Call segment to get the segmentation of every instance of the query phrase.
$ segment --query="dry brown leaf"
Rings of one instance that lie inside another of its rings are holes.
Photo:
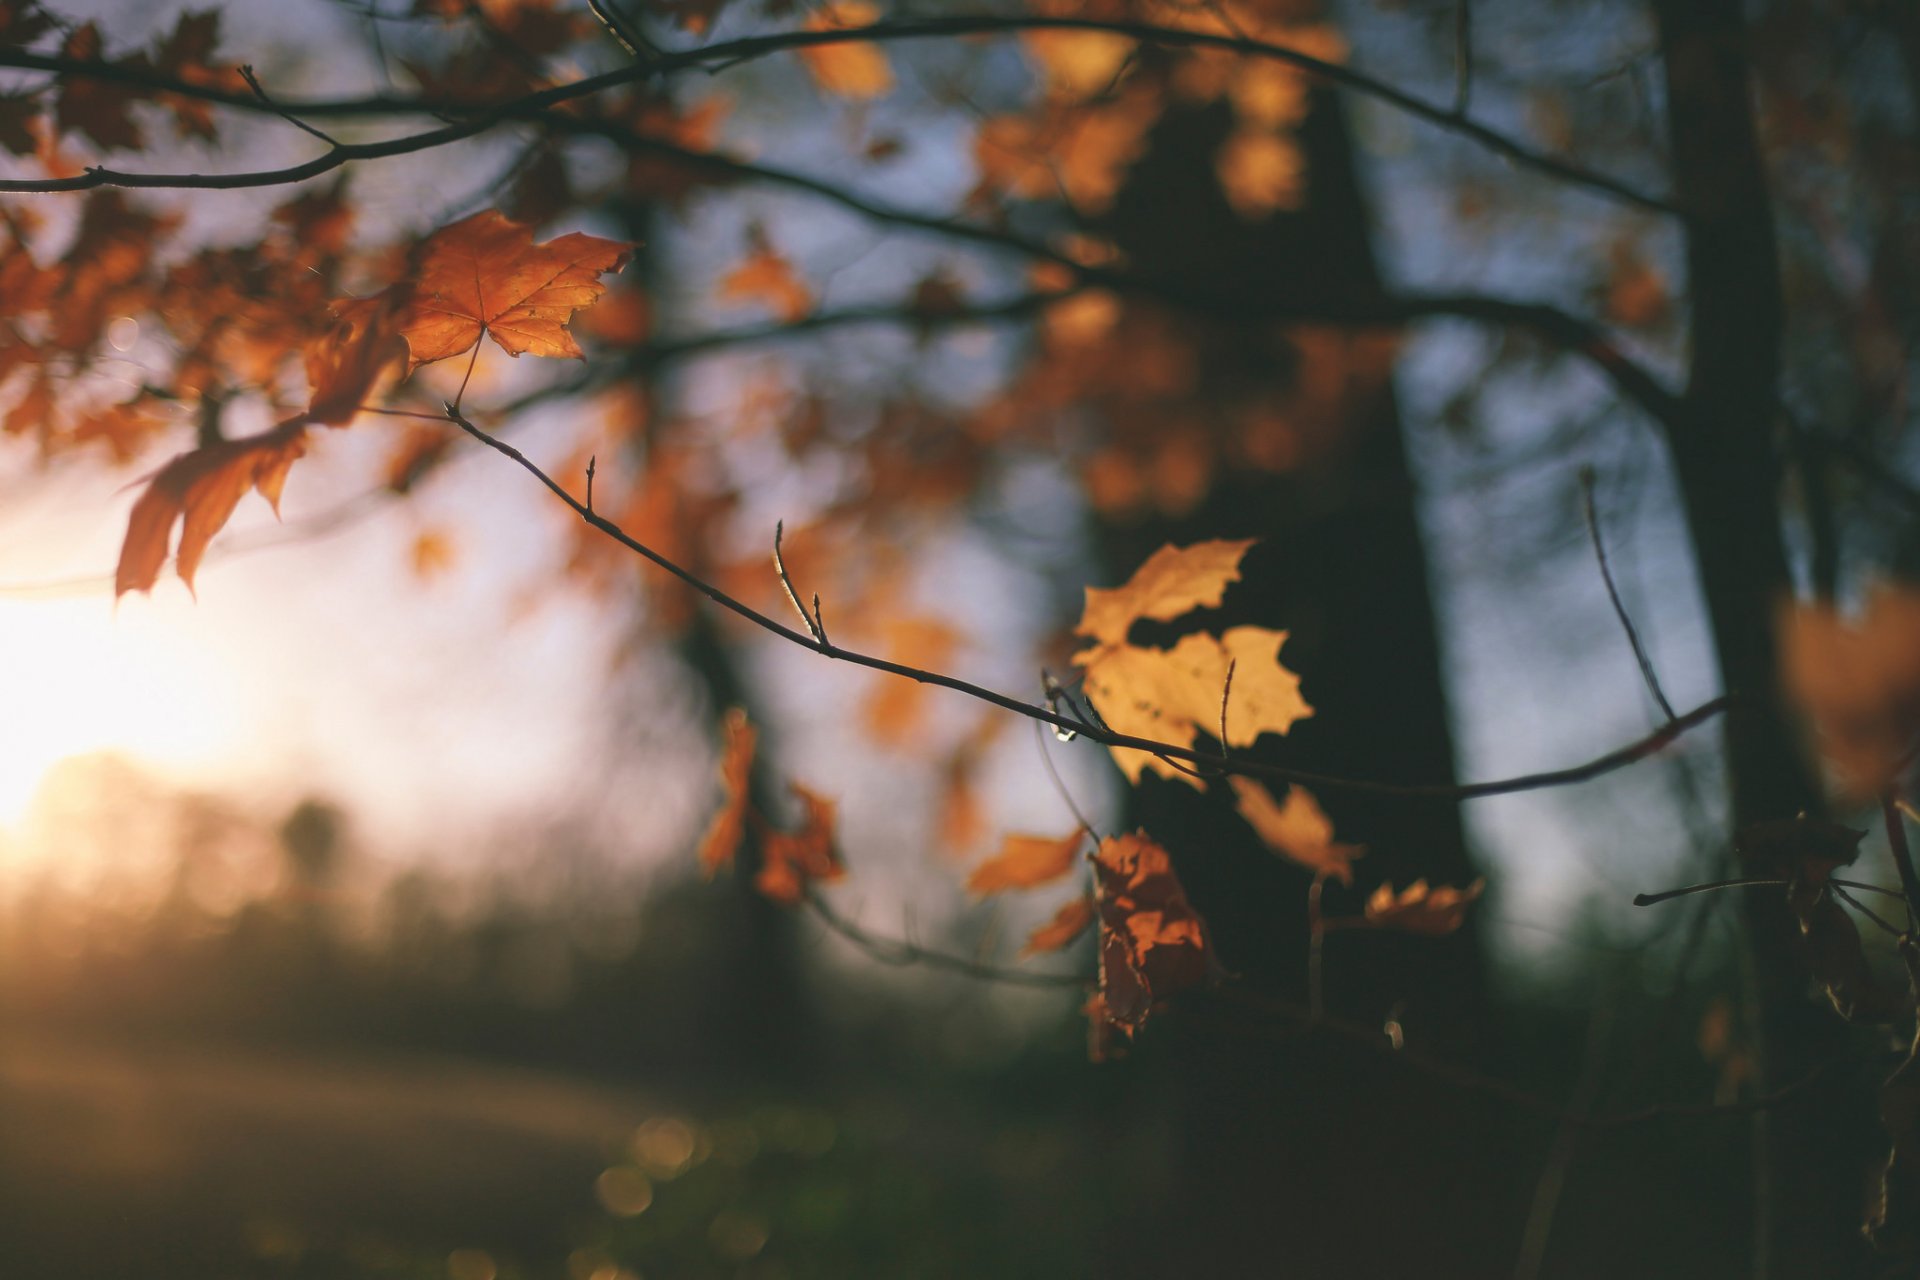
[[[968,892],[982,896],[1010,889],[1026,889],[1049,883],[1066,875],[1074,868],[1077,855],[1085,840],[1084,832],[1077,829],[1065,837],[1054,838],[1022,834],[1010,834],[1005,837],[998,852],[974,869],[967,883]]]
[[[1327,876],[1352,886],[1352,861],[1365,853],[1365,847],[1336,841],[1332,823],[1309,790],[1296,784],[1289,788],[1284,803],[1276,802],[1267,787],[1252,779],[1236,775],[1230,779],[1238,811],[1270,849],[1300,864],[1317,876]]]
[[[490,209],[441,229],[423,242],[400,329],[410,348],[412,367],[468,352],[487,334],[508,354],[584,358],[581,350],[565,326],[575,311],[593,303],[606,288],[600,277],[625,265],[632,245],[575,232],[535,245],[530,228]]]
[[[1187,900],[1165,850],[1143,831],[1103,839],[1094,857],[1097,910],[1101,928],[1099,993],[1089,1006],[1095,1057],[1103,1056],[1111,1030],[1131,1035],[1142,1026],[1156,1003],[1177,992],[1203,983],[1209,970],[1209,944],[1200,918]]]
[[[796,52],[821,92],[853,100],[877,98],[890,93],[895,83],[886,53],[875,43],[850,40],[845,42],[803,47]],[[880,9],[865,0],[830,0],[812,12],[802,26],[809,31],[837,31],[869,26],[880,20]]]
[[[1428,936],[1440,936],[1456,931],[1464,921],[1467,908],[1484,893],[1485,879],[1480,877],[1463,889],[1450,886],[1431,888],[1424,879],[1413,882],[1397,895],[1389,883],[1381,883],[1365,905],[1365,918],[1370,924]]]
[[[1082,896],[1066,901],[1049,921],[1033,930],[1019,954],[1021,959],[1034,955],[1062,950],[1083,934],[1096,917],[1094,900],[1089,896]]]
[[[208,544],[249,489],[256,489],[276,510],[288,468],[304,452],[305,420],[296,419],[255,436],[218,443],[177,456],[156,473],[132,509],[115,576],[115,597],[131,590],[150,591],[166,559],[175,520],[183,522],[176,558],[176,573],[191,590],[197,566]]]
[[[741,708],[728,710],[725,719],[726,742],[719,761],[719,771],[723,792],[722,806],[712,819],[698,846],[698,863],[709,880],[734,860],[744,831],[749,798],[750,775],[757,745],[757,731]]]

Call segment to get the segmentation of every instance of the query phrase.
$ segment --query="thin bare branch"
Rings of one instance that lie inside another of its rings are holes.
[[[878,962],[897,967],[922,967],[947,971],[971,978],[1003,984],[1052,989],[1085,988],[1093,984],[1088,976],[1058,973],[1036,972],[993,965],[927,947],[911,940],[883,937],[870,932],[838,913],[820,893],[809,890],[804,900],[813,913],[829,929]]]
[[[1243,37],[1134,22],[1068,17],[970,15],[884,22],[865,27],[790,31],[742,38],[655,56],[611,71],[496,103],[384,95],[283,104],[302,117],[476,114],[469,123],[478,131],[608,90],[687,69],[713,70],[784,52],[836,44],[901,42],[1053,30],[1119,35],[1155,46],[1208,49],[1279,61],[1315,75],[1326,84],[1370,97],[1423,122],[1465,138],[1519,166],[1641,209],[1670,214],[1680,211],[1669,198],[1643,192],[1624,182],[1540,150],[1450,108],[1432,104],[1368,74],[1280,45]],[[164,91],[240,109],[261,110],[263,105],[245,94],[190,83],[141,65],[78,59],[8,47],[0,50],[0,66],[94,79]]]
[[[1651,659],[1621,597],[1611,570],[1599,521],[1595,496],[1595,478],[1591,468],[1582,468],[1580,476],[1585,521],[1604,584],[1614,612],[1627,638],[1649,692],[1666,718],[1671,721],[1675,715],[1674,708],[1665,695]]]
[[[1462,784],[1404,784],[1349,778],[1241,759],[1116,732],[954,677],[827,644],[774,620],[632,538],[615,523],[590,510],[518,449],[481,429],[448,404],[447,418],[469,435],[528,471],[587,524],[663,569],[715,603],[766,631],[827,657],[955,691],[1015,713],[1074,732],[1102,744],[1145,751],[1205,769],[1315,787],[1397,797],[1455,801],[1577,784],[1646,759],[1693,729],[1712,720],[1738,705],[1732,694],[1712,699],[1642,738],[1580,765],[1485,782]]]
[[[777,521],[773,547],[773,561],[779,581],[788,599],[803,621],[817,646],[824,650],[830,647],[817,617],[818,605],[818,595],[814,596],[815,614],[810,614],[799,598],[784,562],[782,548],[784,521]]]

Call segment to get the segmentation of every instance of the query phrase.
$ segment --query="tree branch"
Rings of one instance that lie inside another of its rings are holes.
[[[1680,212],[1672,201],[1535,148],[1470,118],[1463,109],[1434,105],[1370,75],[1284,46],[1248,38],[1135,22],[1063,17],[971,15],[888,22],[847,29],[789,31],[748,37],[642,58],[624,67],[498,103],[377,95],[351,99],[281,102],[276,110],[248,95],[196,84],[134,64],[87,60],[0,47],[0,66],[94,79],[177,94],[238,109],[296,114],[304,118],[479,113],[470,123],[480,129],[610,89],[690,69],[714,70],[783,52],[836,44],[898,42],[1041,31],[1074,31],[1122,36],[1161,47],[1212,49],[1283,62],[1346,91],[1362,94],[1426,123],[1466,139],[1519,166],[1641,209],[1671,214]],[[31,188],[72,191],[81,187]]]
[[[464,432],[524,468],[588,525],[663,569],[713,602],[768,632],[826,657],[951,690],[1110,747],[1130,748],[1222,772],[1322,788],[1405,798],[1457,801],[1577,784],[1625,767],[1653,755],[1691,729],[1709,722],[1738,704],[1730,694],[1710,700],[1642,738],[1588,762],[1567,768],[1469,784],[1400,784],[1338,776],[1241,759],[1116,732],[954,677],[857,652],[792,629],[737,599],[631,537],[615,523],[591,510],[515,447],[485,432],[448,404],[446,417]]]

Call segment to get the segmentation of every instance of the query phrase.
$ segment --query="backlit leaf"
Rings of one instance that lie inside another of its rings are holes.
[[[530,228],[489,209],[437,231],[420,248],[416,275],[399,329],[409,345],[413,367],[468,352],[486,334],[512,356],[526,353],[554,357],[584,358],[581,350],[565,326],[576,311],[593,303],[606,288],[600,277],[625,265],[632,245],[576,232],[536,245]]]
[[[1239,564],[1254,540],[1212,540],[1185,547],[1165,545],[1152,554],[1120,588],[1086,588],[1083,615],[1074,632],[1104,645],[1124,645],[1133,622],[1143,619],[1168,621],[1199,608],[1219,606],[1229,585],[1241,578]]]
[[[836,881],[845,875],[835,847],[836,804],[799,784],[791,782],[790,789],[803,805],[803,818],[798,831],[768,830],[764,835],[761,848],[762,866],[755,879],[755,887],[768,898],[790,905],[799,901],[811,883]]]
[[[176,557],[176,573],[190,587],[205,549],[249,489],[257,490],[276,510],[288,468],[304,451],[305,421],[296,419],[259,435],[221,442],[180,455],[157,472],[133,507],[115,576],[115,597],[131,590],[150,591],[167,556],[175,520],[181,521],[182,530]]]
[[[1416,880],[1397,895],[1387,882],[1380,885],[1366,903],[1364,917],[1370,924],[1430,936],[1440,936],[1456,931],[1463,924],[1467,908],[1483,894],[1486,883],[1482,877],[1463,889],[1449,886],[1431,888],[1425,880]]]
[[[1236,809],[1269,848],[1299,864],[1315,874],[1328,876],[1350,886],[1352,882],[1351,862],[1365,852],[1365,847],[1336,841],[1332,823],[1309,790],[1296,784],[1288,788],[1284,803],[1276,802],[1267,787],[1252,779],[1235,775],[1229,780],[1236,797]]]
[[[1071,899],[1063,905],[1049,921],[1033,930],[1019,954],[1020,958],[1061,950],[1081,936],[1096,918],[1095,902],[1089,895]]]
[[[1064,837],[1054,838],[1022,834],[1008,834],[997,853],[974,869],[967,883],[968,891],[979,896],[1011,889],[1025,889],[1048,883],[1066,875],[1075,867],[1077,855],[1085,840],[1084,832],[1076,830]]]
[[[749,781],[757,743],[757,731],[741,708],[733,708],[727,712],[725,723],[726,742],[720,760],[719,768],[724,797],[722,806],[711,821],[698,846],[698,863],[709,880],[720,870],[733,862],[744,832],[749,798]]]
[[[1112,1030],[1130,1036],[1143,1025],[1155,1004],[1169,996],[1204,982],[1209,970],[1209,945],[1203,924],[1187,899],[1165,849],[1143,831],[1103,839],[1095,855],[1096,904],[1101,929],[1099,994],[1087,1007],[1093,1030],[1094,1057],[1103,1056]]]

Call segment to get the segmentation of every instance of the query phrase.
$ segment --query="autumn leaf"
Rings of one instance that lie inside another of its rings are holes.
[[[1010,889],[1032,888],[1061,878],[1072,870],[1085,839],[1084,833],[1077,829],[1064,837],[1054,838],[1022,834],[1008,834],[997,853],[974,869],[967,883],[968,892],[982,896]]]
[[[1296,784],[1289,787],[1284,803],[1276,802],[1267,787],[1252,779],[1235,775],[1229,782],[1235,794],[1237,810],[1271,850],[1294,861],[1318,876],[1327,876],[1349,886],[1353,883],[1351,863],[1365,852],[1365,847],[1336,841],[1332,823],[1309,790]]]
[[[1286,733],[1294,722],[1313,713],[1299,693],[1299,679],[1277,661],[1288,633],[1250,626],[1230,628],[1217,638],[1201,632],[1183,637],[1170,649],[1147,648],[1126,643],[1133,623],[1140,620],[1169,621],[1197,608],[1218,606],[1228,585],[1239,578],[1239,562],[1252,542],[1222,540],[1180,548],[1164,545],[1119,589],[1087,589],[1085,609],[1075,632],[1095,641],[1094,647],[1074,655],[1073,662],[1085,670],[1085,693],[1106,724],[1118,733],[1182,745],[1191,744],[1202,731],[1219,735],[1224,714],[1228,746],[1250,746],[1264,732]],[[1151,752],[1115,746],[1111,753],[1128,780],[1136,783],[1146,770],[1199,787],[1198,779]]]
[[[719,281],[716,296],[721,303],[759,303],[783,321],[791,322],[803,318],[813,307],[812,295],[789,261],[773,247],[762,229],[756,225],[749,229],[749,255]]]
[[[726,743],[720,759],[720,775],[724,796],[722,807],[711,821],[699,844],[698,863],[709,880],[720,870],[732,863],[744,832],[749,798],[749,781],[757,743],[757,731],[741,708],[728,710],[725,720]]]
[[[1094,857],[1097,911],[1100,923],[1100,989],[1088,1008],[1093,1027],[1095,1057],[1103,1056],[1107,1032],[1116,1030],[1131,1037],[1161,999],[1204,982],[1209,969],[1209,946],[1203,924],[1186,897],[1165,849],[1143,831],[1103,839]]]
[[[131,106],[142,97],[142,90],[101,77],[78,75],[58,79],[60,95],[55,108],[55,121],[62,131],[78,131],[103,150],[140,148],[145,137],[131,114]],[[62,46],[62,57],[82,62],[103,62],[103,45],[97,24],[89,22],[73,29]]]
[[[1449,886],[1431,888],[1424,879],[1415,881],[1396,895],[1389,883],[1382,883],[1365,904],[1364,916],[1369,924],[1429,936],[1440,936],[1456,931],[1464,921],[1466,909],[1484,893],[1485,879],[1480,877],[1463,889]]]
[[[1229,585],[1240,579],[1240,561],[1255,542],[1251,539],[1207,541],[1182,548],[1165,544],[1144,562],[1121,588],[1086,588],[1083,614],[1074,632],[1104,646],[1124,645],[1135,620],[1169,621],[1198,608],[1219,606]]]
[[[633,246],[577,232],[535,245],[530,227],[509,220],[497,211],[487,210],[439,230],[421,245],[410,297],[399,327],[409,346],[412,367],[468,352],[487,334],[509,355],[533,354],[552,357],[585,358],[565,326],[577,310],[593,303],[606,288],[599,276],[622,268]]]
[[[889,677],[877,681],[861,705],[862,724],[878,743],[902,746],[914,740],[924,718],[928,687],[918,682]],[[891,617],[881,624],[885,656],[891,661],[927,670],[946,670],[963,639],[959,632],[944,621],[930,616]]]
[[[349,424],[370,397],[377,379],[396,364],[404,364],[408,354],[407,346],[396,330],[400,309],[392,292],[374,297],[344,300],[334,304],[335,323],[327,332],[308,344],[305,362],[311,393],[308,421],[341,428]]]
[[[190,588],[203,552],[249,489],[257,490],[278,511],[278,499],[289,467],[304,451],[305,422],[298,418],[256,436],[221,442],[177,456],[156,473],[132,509],[115,576],[115,597],[131,590],[149,591],[166,559],[175,520],[183,524],[176,556],[176,573]]]
[[[1791,697],[1813,722],[1823,754],[1834,767],[1836,781],[1849,799],[1877,795],[1894,779],[1920,726],[1920,590],[1882,585],[1869,592],[1863,610],[1848,617],[1829,604],[1801,604],[1784,613],[1780,623],[1784,682]]]
[[[1033,955],[1058,951],[1069,945],[1084,933],[1096,918],[1095,902],[1091,896],[1080,896],[1065,902],[1049,921],[1033,930],[1019,954],[1019,958],[1023,959]]]
[[[886,53],[872,42],[850,41],[799,48],[796,52],[821,92],[854,100],[877,98],[890,93],[895,83]],[[837,31],[869,26],[880,20],[880,10],[866,0],[832,0],[811,12],[803,25],[807,31]]]
[[[803,818],[798,831],[788,832],[770,829],[764,833],[761,847],[762,865],[755,879],[755,887],[767,897],[790,906],[802,899],[809,884],[841,879],[845,873],[835,847],[835,804],[797,783],[789,783],[789,790],[803,803]]]

